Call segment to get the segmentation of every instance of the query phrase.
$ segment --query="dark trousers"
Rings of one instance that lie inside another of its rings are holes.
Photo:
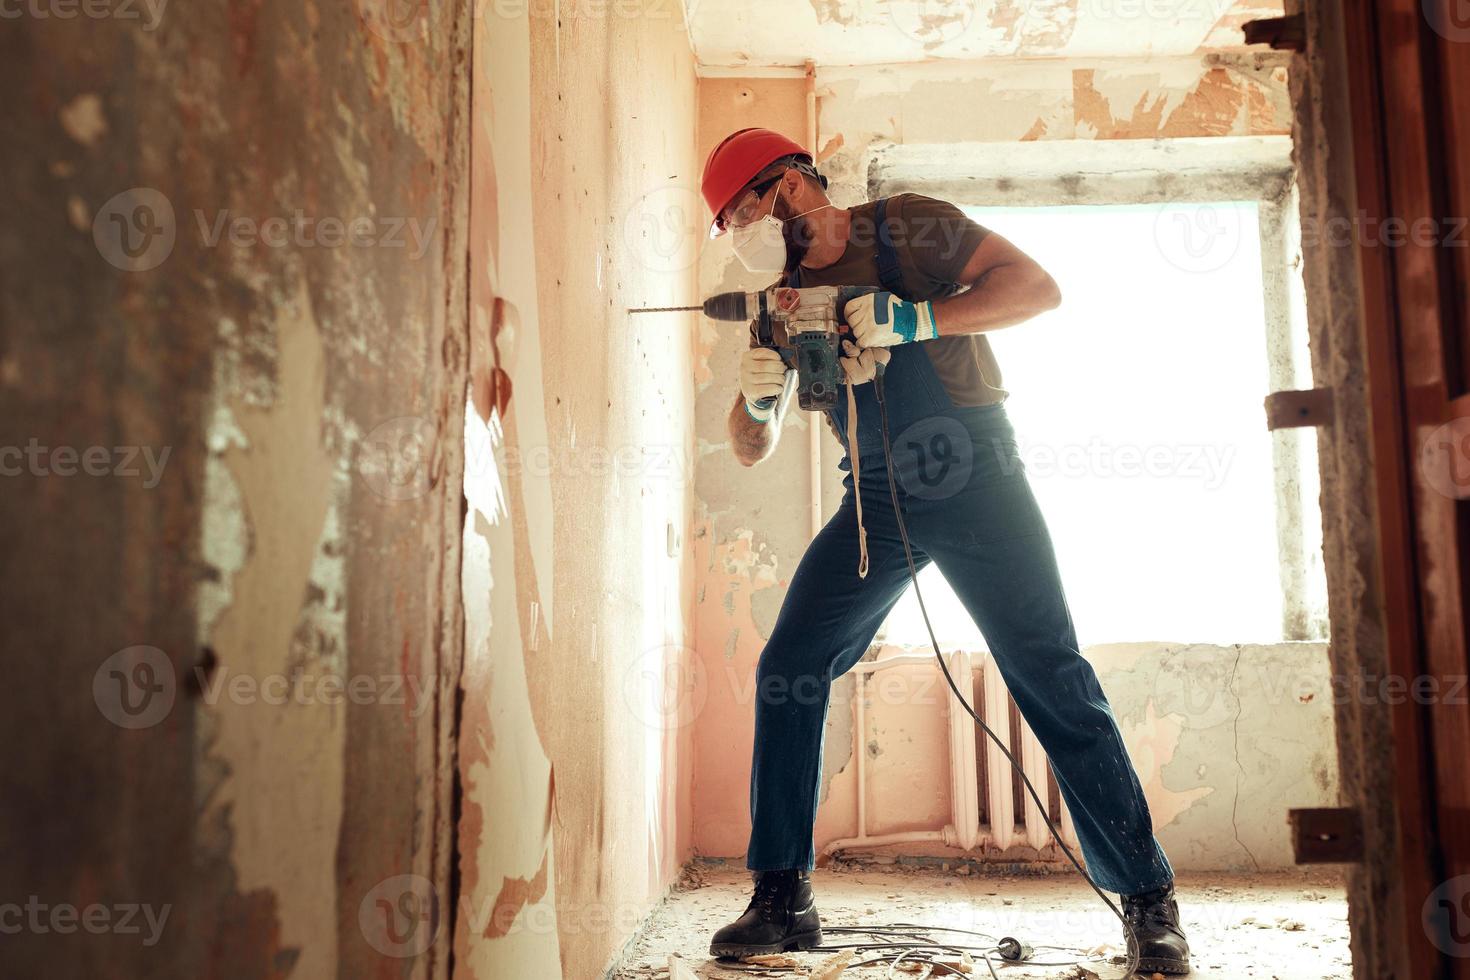
[[[1000,406],[967,414],[965,421],[918,425],[894,438],[901,503],[918,568],[935,561],[980,629],[1016,704],[1048,755],[1074,824],[1090,874],[1101,888],[1123,894],[1145,892],[1172,880],[1172,868],[1153,835],[1150,813],[1110,707],[1092,668],[1079,651],[1049,534],[1021,466],[1013,433]],[[856,508],[850,475],[845,500],[802,557],[759,663],[751,799],[753,827],[746,859],[752,871],[814,866],[813,831],[821,771],[822,742],[832,680],[853,667],[910,581],[880,453],[864,453],[861,487],[870,565],[866,579],[859,579]]]

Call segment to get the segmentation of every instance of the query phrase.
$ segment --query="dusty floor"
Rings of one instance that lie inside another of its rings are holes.
[[[843,866],[815,872],[814,884],[824,926],[906,922],[953,927],[1018,938],[1033,946],[1067,946],[1073,953],[1038,949],[1034,959],[1069,965],[996,968],[1006,980],[1122,977],[1122,968],[1106,962],[1121,947],[1119,923],[1078,878],[1067,876],[982,876],[928,868]],[[1181,874],[1178,884],[1182,914],[1193,947],[1194,977],[1200,980],[1322,980],[1351,977],[1345,896],[1338,878],[1329,872],[1313,871],[1263,875]],[[671,980],[692,976],[700,978],[797,977],[803,970],[763,971],[715,963],[706,954],[710,934],[742,911],[748,898],[749,877],[737,868],[696,869],[686,889],[675,892],[658,911],[613,976],[616,980],[651,980],[668,976],[671,953],[682,960]],[[887,965],[847,969],[842,980],[873,980],[888,976]],[[797,957],[804,967],[817,964],[831,953],[805,953]],[[1094,950],[1107,943],[1107,952],[1080,960],[1076,950]],[[858,942],[858,937],[827,935],[826,944]],[[976,976],[989,977],[983,963],[975,964]]]

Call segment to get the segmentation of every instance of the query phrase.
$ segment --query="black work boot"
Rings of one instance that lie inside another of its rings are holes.
[[[1145,975],[1155,972],[1170,975],[1181,975],[1190,973],[1188,944],[1179,921],[1179,912],[1172,882],[1153,891],[1123,898],[1124,917],[1133,929],[1139,948],[1138,972]]]
[[[822,943],[821,925],[815,905],[808,871],[780,870],[754,873],[754,894],[746,910],[735,922],[720,929],[711,940],[710,955],[722,958],[736,958],[812,948]]]

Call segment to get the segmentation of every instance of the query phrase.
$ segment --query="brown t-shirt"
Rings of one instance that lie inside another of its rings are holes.
[[[970,286],[960,281],[963,269],[989,230],[968,218],[953,204],[915,194],[900,194],[888,199],[887,214],[890,238],[897,253],[907,300],[920,301],[944,298]],[[983,334],[943,336],[921,343],[946,391],[957,408],[996,404],[1006,397],[1000,369],[989,342]],[[878,271],[875,201],[853,207],[848,246],[838,261],[822,269],[801,268],[802,286],[834,285],[883,286]],[[750,344],[757,347],[753,323]]]

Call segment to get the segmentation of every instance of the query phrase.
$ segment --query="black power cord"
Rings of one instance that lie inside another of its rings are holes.
[[[1072,850],[1062,838],[1045,805],[1022,766],[1002,740],[976,712],[959,689],[943,657],[919,587],[918,577],[895,480],[883,384],[885,364],[880,361],[875,365],[874,392],[878,404],[888,484],[896,521],[914,589],[935,656],[951,691],[965,711],[999,749],[1019,776],[1053,838],[1074,867],[1123,926],[1128,942],[1128,957],[1125,977],[1133,977],[1139,964],[1139,950],[1136,932],[1117,906],[1092,879]]]

